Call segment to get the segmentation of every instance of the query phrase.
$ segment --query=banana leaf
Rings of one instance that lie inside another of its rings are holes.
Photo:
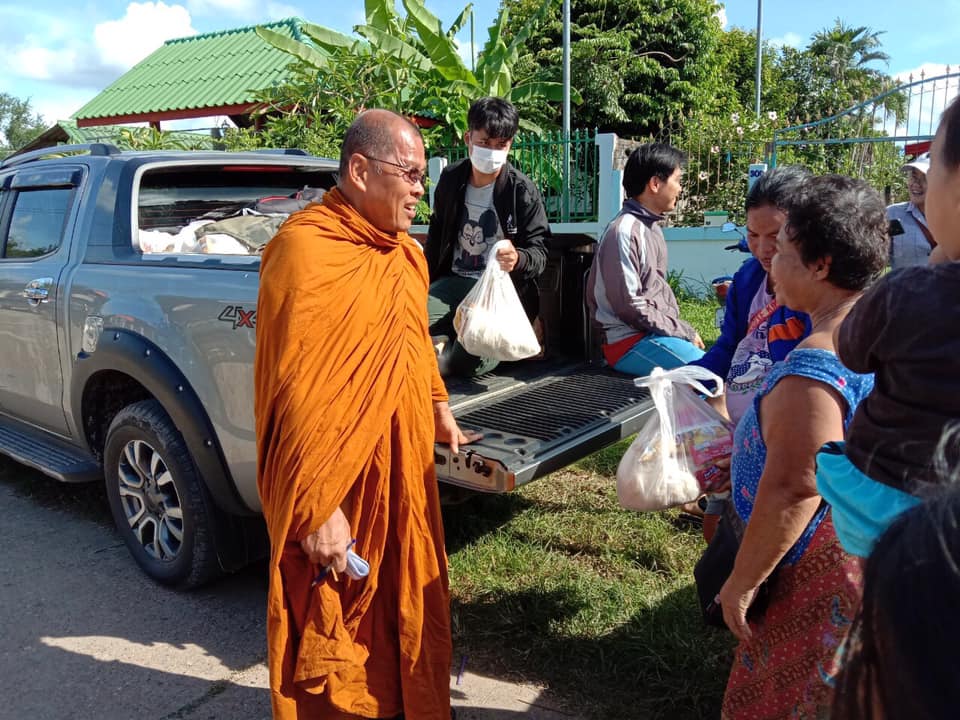
[[[376,27],[369,25],[361,25],[354,28],[357,32],[368,40],[377,52],[395,56],[424,72],[429,72],[435,68],[431,60],[416,48],[400,39]]]
[[[550,101],[560,102],[563,98],[563,84],[549,81],[533,81],[513,87],[509,95],[510,102],[519,103],[530,100],[543,98]],[[576,89],[571,88],[571,101],[579,104],[583,102],[581,95]]]
[[[396,19],[394,0],[365,0],[365,16],[367,25],[370,25],[382,29],[389,27],[391,22]]]
[[[301,60],[314,68],[321,69],[327,67],[329,57],[326,53],[298,40],[258,25],[255,29],[256,34],[269,44]]]
[[[427,55],[433,63],[437,71],[447,80],[456,80],[476,84],[476,78],[464,64],[452,39],[444,33],[440,22],[423,4],[420,0],[402,0],[407,13],[408,20],[412,22],[424,46]]]
[[[356,39],[325,27],[311,23],[303,23],[301,27],[302,31],[323,48],[329,49],[340,48],[348,49],[353,47],[356,42]]]
[[[473,9],[473,4],[469,3],[456,19],[452,23],[446,34],[451,40],[459,33]]]

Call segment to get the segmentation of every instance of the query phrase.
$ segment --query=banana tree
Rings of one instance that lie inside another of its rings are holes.
[[[497,19],[489,29],[487,41],[474,70],[470,70],[461,58],[455,37],[469,16],[472,6],[468,4],[447,30],[421,0],[402,0],[406,17],[397,16],[392,0],[365,0],[366,23],[353,28],[358,37],[353,37],[307,22],[300,29],[312,42],[306,43],[263,27],[255,30],[262,39],[316,70],[319,82],[343,53],[370,55],[381,60],[379,80],[394,92],[398,111],[408,114],[424,114],[439,119],[459,138],[466,130],[466,111],[472,100],[489,95],[505,97],[520,107],[532,101],[561,101],[563,84],[547,81],[532,81],[514,86],[512,69],[518,58],[519,50],[556,0],[545,0],[540,8],[508,42],[504,40],[509,10],[502,8]],[[570,91],[573,102],[581,102],[577,91]],[[522,123],[526,129],[540,131],[530,123]]]

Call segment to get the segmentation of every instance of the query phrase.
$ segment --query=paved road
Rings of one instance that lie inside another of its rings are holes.
[[[269,719],[264,640],[265,565],[260,564],[194,593],[180,593],[158,586],[141,574],[114,530],[100,486],[68,486],[0,457],[0,617],[3,639],[0,643],[0,720],[150,720]],[[538,687],[500,682],[468,672],[451,680],[451,692],[460,720],[572,720]]]

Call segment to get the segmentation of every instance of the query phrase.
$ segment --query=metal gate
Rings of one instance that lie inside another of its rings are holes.
[[[838,173],[865,179],[876,188],[885,190],[888,202],[906,199],[905,181],[899,170],[906,158],[927,151],[937,128],[941,112],[950,101],[960,93],[960,71],[951,72],[948,65],[944,74],[928,77],[922,72],[916,81],[911,75],[909,81],[832,116],[815,121],[774,130],[770,162],[772,166],[795,163],[804,165],[818,173]]]

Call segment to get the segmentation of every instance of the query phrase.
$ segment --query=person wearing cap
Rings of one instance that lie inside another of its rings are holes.
[[[927,174],[930,164],[929,153],[925,153],[903,165],[901,170],[907,174],[907,185],[910,201],[891,205],[887,209],[887,215],[891,225],[890,233],[891,237],[890,262],[892,269],[921,265],[926,265],[932,249],[937,245],[928,227],[925,215],[925,203],[927,187]]]

